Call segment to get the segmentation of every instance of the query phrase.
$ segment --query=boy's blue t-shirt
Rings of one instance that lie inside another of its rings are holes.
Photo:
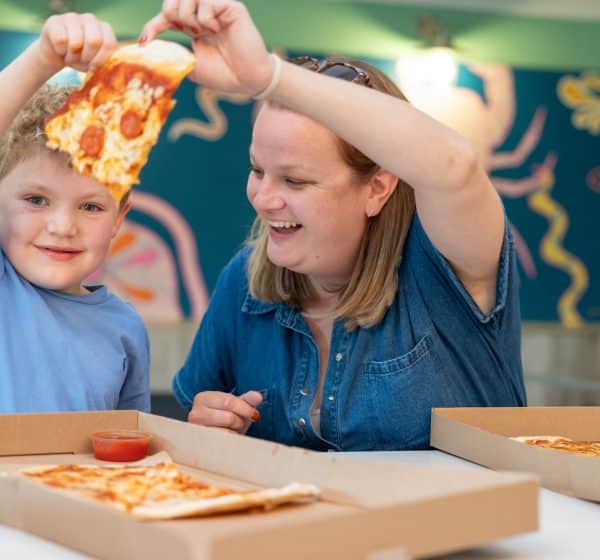
[[[149,367],[149,344],[146,330],[142,320],[132,307],[109,293],[105,287],[98,287],[88,294],[80,295],[64,294],[34,286],[17,273],[0,250],[0,413],[12,413],[123,409],[150,410]]]
[[[415,215],[406,240],[403,257],[398,270],[399,287],[393,303],[378,326],[347,331],[339,320],[334,323],[320,411],[321,438],[311,426],[311,407],[317,390],[320,370],[317,346],[300,310],[284,305],[258,301],[249,294],[246,268],[249,250],[242,250],[223,271],[186,361],[172,382],[176,398],[188,410],[197,392],[211,390],[233,392],[238,395],[250,390],[262,391],[261,419],[250,427],[249,435],[320,450],[384,450],[421,449],[429,446],[431,407],[498,406],[522,406],[526,402],[520,355],[520,318],[516,261],[512,238],[507,226],[500,258],[495,309],[483,314],[440,253],[435,249]]]

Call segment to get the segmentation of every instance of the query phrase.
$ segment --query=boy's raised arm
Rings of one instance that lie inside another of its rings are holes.
[[[82,14],[68,13],[51,17],[45,22],[40,35],[22,54],[0,72],[0,90],[2,94],[2,102],[0,106],[0,134],[4,133],[21,108],[33,94],[40,87],[52,76],[67,65],[81,71],[93,70],[105,60],[116,45],[116,38],[109,24],[101,21],[91,14]]]

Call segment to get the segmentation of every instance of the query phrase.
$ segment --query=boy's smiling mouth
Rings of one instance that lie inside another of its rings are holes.
[[[83,251],[76,249],[68,247],[50,246],[46,246],[36,245],[35,247],[39,250],[44,254],[54,260],[65,261],[70,260],[74,258]]]

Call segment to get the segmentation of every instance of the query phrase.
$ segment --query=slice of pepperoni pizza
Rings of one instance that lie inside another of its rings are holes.
[[[72,93],[63,107],[47,121],[45,131],[48,138],[47,146],[53,149],[59,149],[70,154],[73,167],[81,173],[95,178],[109,188],[114,198],[119,201],[132,185],[139,182],[138,175],[159,135],[161,129],[175,102],[171,96],[182,80],[194,68],[195,58],[185,47],[172,42],[156,40],[144,45],[132,44],[118,48],[96,72],[88,74],[81,88]]]

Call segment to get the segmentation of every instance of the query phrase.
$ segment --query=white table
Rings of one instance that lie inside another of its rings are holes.
[[[600,504],[565,496],[542,488],[540,500],[540,531],[499,541],[481,548],[445,556],[445,560],[488,560],[505,559],[582,560],[599,558],[600,528]],[[41,559],[48,560],[84,560],[90,557],[56,544],[0,524],[0,558],[15,560]],[[404,463],[462,468],[482,468],[478,466],[439,451],[417,451],[415,452],[393,452],[345,453],[347,457]]]

